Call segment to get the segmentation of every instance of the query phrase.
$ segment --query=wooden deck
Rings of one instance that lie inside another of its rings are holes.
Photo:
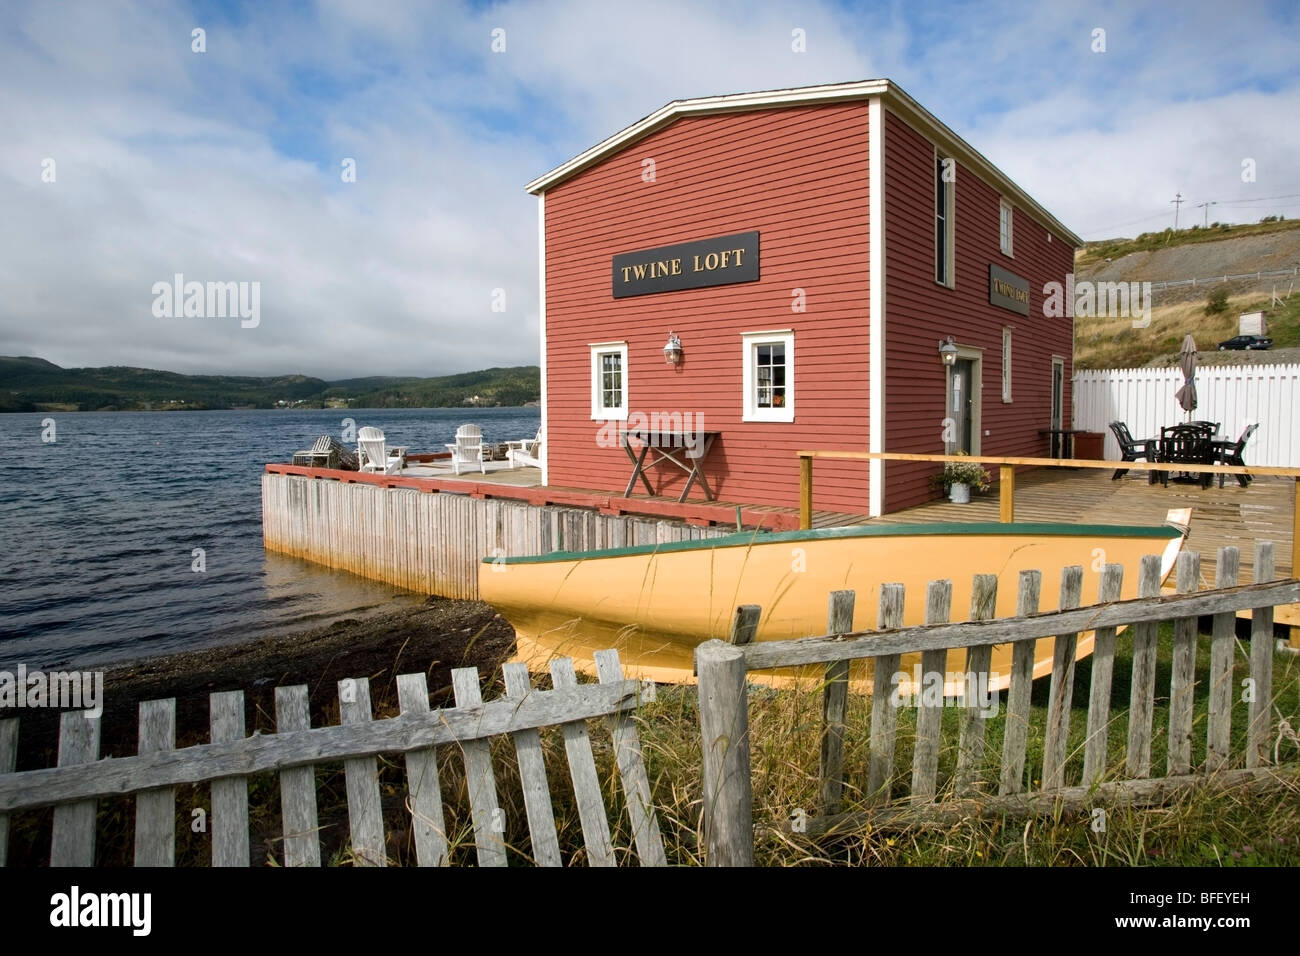
[[[435,461],[433,462],[413,462],[399,472],[399,476],[416,478],[452,479],[470,481],[483,481],[503,484],[515,487],[537,487],[541,485],[541,472],[539,468],[528,466],[520,466],[512,469],[507,462],[486,462],[487,474],[468,469],[460,476],[456,475],[450,465]]]
[[[1232,480],[1205,490],[1196,484],[1149,485],[1145,474],[1132,472],[1112,482],[1109,471],[1039,468],[1016,476],[1016,521],[1112,524],[1160,524],[1170,509],[1191,508],[1193,516],[1187,547],[1207,556],[1202,563],[1202,586],[1213,586],[1214,556],[1222,545],[1239,547],[1243,577],[1253,570],[1255,542],[1273,540],[1277,574],[1293,576],[1292,507],[1293,480],[1260,475],[1245,489]],[[482,498],[511,498],[539,505],[552,503],[591,508],[609,514],[635,514],[678,519],[697,525],[734,526],[740,508],[743,526],[779,531],[798,528],[798,509],[728,501],[704,501],[701,496],[679,504],[675,497],[635,495],[629,499],[609,490],[541,485],[541,470],[530,467],[510,468],[504,463],[490,463],[488,473],[468,472],[458,477],[438,463],[419,462],[394,477],[269,464],[268,471],[466,494]],[[996,492],[973,496],[969,504],[958,505],[943,499],[873,519],[864,514],[814,510],[812,527],[819,528],[877,522],[998,522],[999,502]]]
[[[1145,474],[1133,472],[1112,482],[1110,472],[1093,470],[1037,469],[1016,477],[1015,514],[1016,521],[1112,524],[1160,524],[1169,509],[1192,508],[1192,522],[1186,548],[1202,553],[1202,587],[1212,586],[1217,548],[1229,545],[1239,547],[1243,580],[1249,580],[1256,541],[1271,540],[1275,545],[1275,571],[1282,576],[1294,575],[1291,515],[1294,483],[1291,479],[1262,476],[1243,489],[1234,480],[1208,489],[1192,484],[1149,485]],[[960,505],[941,500],[874,519],[857,518],[837,523],[950,521],[959,522],[999,521],[999,498],[993,491]],[[832,523],[830,516],[815,512],[815,527]]]
[[[481,499],[513,500],[539,507],[551,505],[590,509],[604,515],[625,515],[681,521],[699,527],[760,528],[771,531],[795,530],[800,526],[797,508],[765,506],[744,502],[705,500],[700,496],[681,503],[674,497],[643,495],[623,496],[621,492],[598,489],[542,485],[539,468],[523,467],[514,470],[502,463],[490,463],[487,473],[465,471],[460,477],[436,464],[418,462],[396,474],[376,474],[273,463],[265,465],[267,475],[288,475],[389,488],[405,488],[428,493],[458,494]],[[843,524],[862,516],[840,516],[832,523]]]
[[[1204,490],[1199,485],[1170,482],[1167,487],[1149,484],[1146,475],[1134,472],[1112,481],[1108,470],[1034,469],[1016,477],[1016,521],[1080,524],[1161,524],[1170,509],[1192,508],[1192,520],[1187,549],[1202,552],[1202,587],[1212,587],[1217,549],[1230,545],[1239,547],[1243,580],[1253,571],[1255,542],[1274,541],[1276,572],[1281,576],[1294,576],[1291,509],[1294,486],[1292,479],[1260,476],[1244,489],[1233,480]],[[943,499],[876,518],[842,512],[814,511],[813,527],[820,528],[869,523],[963,522],[998,522],[999,500],[995,490],[961,505]],[[780,529],[797,526],[797,509],[743,504],[745,513],[768,513]],[[742,503],[692,501],[686,504],[732,511]],[[525,484],[525,477],[512,478],[509,471],[488,475],[486,480]],[[676,498],[640,496],[634,500],[653,502],[670,509]],[[570,488],[566,492],[600,494],[589,489]],[[535,469],[527,469],[539,483],[541,474]]]
[[[477,598],[477,563],[489,553],[536,554],[559,548],[585,550],[711,537],[738,527],[790,532],[801,526],[799,509],[723,501],[680,501],[662,496],[625,497],[601,489],[543,486],[538,468],[495,467],[486,472],[454,476],[421,461],[401,475],[380,475],[268,463],[263,491],[263,539],[266,547],[409,588],[454,597]],[[1229,544],[1239,549],[1242,580],[1253,579],[1256,542],[1274,541],[1274,575],[1295,576],[1292,518],[1296,482],[1288,477],[1259,476],[1248,486],[1152,485],[1137,471],[1113,482],[1108,471],[1067,468],[1034,468],[1015,479],[1015,518],[1020,522],[1083,524],[1161,524],[1171,509],[1192,509],[1192,521],[1186,549],[1201,552],[1200,588],[1213,588],[1217,550]],[[966,506],[938,500],[879,518],[833,511],[813,511],[813,528],[870,523],[999,522],[1001,509],[997,493],[974,497]],[[312,502],[333,501],[315,520],[309,520],[305,498],[273,494],[278,476],[324,480]],[[387,515],[372,531],[378,536],[364,546],[356,545],[355,516],[341,530],[335,508]],[[1275,621],[1291,627],[1292,646],[1300,650],[1300,604],[1275,608]],[[342,491],[359,485],[426,493],[399,501]],[[503,510],[519,511],[523,518],[512,519],[513,537],[500,538]],[[453,524],[457,529],[454,545],[446,538]],[[409,533],[394,536],[390,528],[406,528]],[[420,528],[438,539],[420,537]],[[455,508],[458,498],[470,511]],[[464,541],[464,528],[475,529]]]

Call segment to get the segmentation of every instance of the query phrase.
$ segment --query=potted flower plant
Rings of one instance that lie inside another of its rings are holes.
[[[990,474],[984,467],[975,462],[947,462],[940,473],[932,476],[931,482],[933,487],[942,489],[954,503],[969,503],[972,488],[982,492],[990,488]],[[956,455],[965,455],[968,453],[959,451]]]

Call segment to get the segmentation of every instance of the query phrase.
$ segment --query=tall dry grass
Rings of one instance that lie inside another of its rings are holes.
[[[990,866],[1045,865],[1300,865],[1300,658],[1280,652],[1275,659],[1275,757],[1282,768],[1269,791],[1203,788],[1181,794],[1162,807],[1136,811],[1097,800],[1107,817],[1100,831],[1091,812],[1028,817],[969,815],[953,822],[881,826],[865,822],[818,841],[789,830],[794,811],[817,814],[822,691],[815,683],[781,691],[753,685],[749,693],[756,863],[766,866],[821,865]],[[702,863],[703,806],[698,716],[694,687],[664,686],[634,714],[669,862],[676,866]],[[559,839],[566,863],[581,866],[588,862],[560,730],[550,727],[541,735]],[[451,863],[473,865],[476,855],[461,753],[452,745],[439,748],[439,767]],[[404,764],[401,754],[377,758],[390,865],[415,865]],[[328,865],[350,865],[345,777],[341,763],[316,767],[322,859]],[[511,863],[531,863],[530,844],[514,748],[507,738],[491,744]],[[248,778],[253,864],[279,865],[282,859],[278,777],[268,772]],[[871,698],[851,693],[846,732],[845,811],[864,810]],[[608,730],[593,723],[589,732],[609,811],[610,831],[621,864],[636,864]],[[99,802],[99,865],[130,865],[134,826],[133,800],[122,798]],[[1118,641],[1109,736],[1109,779],[1120,779],[1126,740],[1131,646],[1125,631]],[[210,807],[207,785],[177,788],[177,863],[203,866],[208,860],[208,834],[192,831],[193,809]],[[14,815],[9,865],[43,865],[48,858],[50,810]],[[1152,752],[1153,774],[1161,774],[1166,758],[1171,627],[1161,627],[1157,695]],[[1077,665],[1066,783],[1079,782],[1091,660]],[[1036,789],[1042,765],[1047,681],[1035,683],[1025,785]],[[894,797],[906,798],[915,739],[916,710],[903,707],[899,715]],[[960,711],[945,707],[939,767],[940,801],[951,796]],[[1205,760],[1206,687],[1209,676],[1209,641],[1198,643],[1197,680],[1201,690],[1195,713],[1193,763]],[[1002,699],[998,715],[987,720],[985,780],[997,781],[1005,719]],[[1233,766],[1241,766],[1248,705],[1238,698],[1233,707]],[[1237,641],[1235,685],[1248,675],[1248,644]],[[391,698],[376,693],[378,719],[397,713]],[[484,699],[500,696],[499,674],[485,680]]]

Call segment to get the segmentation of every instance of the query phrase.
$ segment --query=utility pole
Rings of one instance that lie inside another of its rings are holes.
[[[1205,208],[1204,228],[1208,228],[1208,210],[1209,206],[1216,205],[1218,201],[1209,201],[1198,204],[1196,204],[1197,208]]]
[[[1175,205],[1175,211],[1174,230],[1177,231],[1178,227],[1178,214],[1181,203],[1185,201],[1181,197],[1181,193],[1176,191],[1176,199],[1169,201]]]

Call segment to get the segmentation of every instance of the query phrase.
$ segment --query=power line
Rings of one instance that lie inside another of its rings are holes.
[[[1098,227],[1089,227],[1088,232],[1103,233],[1110,230],[1123,228],[1127,226],[1136,225],[1163,218],[1168,213],[1160,212],[1134,220]],[[1297,204],[1285,204],[1277,207],[1277,211],[1287,211],[1300,208]],[[1215,201],[1215,204],[1230,206],[1236,204],[1232,201]],[[1287,197],[1268,197],[1269,201]],[[1249,225],[1253,223],[1240,223],[1237,225]],[[1250,200],[1247,202],[1256,202],[1256,200]],[[1295,194],[1298,199],[1300,194]],[[1196,206],[1200,208],[1201,203]]]
[[[1162,211],[1158,213],[1138,219],[1122,223],[1108,225],[1104,227],[1097,227],[1094,231],[1100,231],[1112,229],[1122,228],[1129,225],[1135,225],[1141,223],[1148,222],[1155,219],[1162,219],[1167,213]]]
[[[1220,204],[1227,205],[1241,205],[1285,199],[1296,198],[1300,198],[1300,194],[1289,194],[1278,196],[1226,201],[1221,201]]]
[[[1227,206],[1235,206],[1280,200],[1285,199],[1300,198],[1300,193],[1238,200],[1228,200],[1212,201],[1217,204]],[[1160,212],[1136,219],[1095,228],[1095,231],[1101,231],[1120,228],[1130,225],[1134,225],[1161,218],[1168,213]],[[1181,200],[1185,202],[1190,200]]]
[[[1182,199],[1180,192],[1176,192],[1176,199],[1169,201],[1175,205],[1174,230],[1177,231],[1178,227],[1178,215],[1180,206],[1185,200]]]

